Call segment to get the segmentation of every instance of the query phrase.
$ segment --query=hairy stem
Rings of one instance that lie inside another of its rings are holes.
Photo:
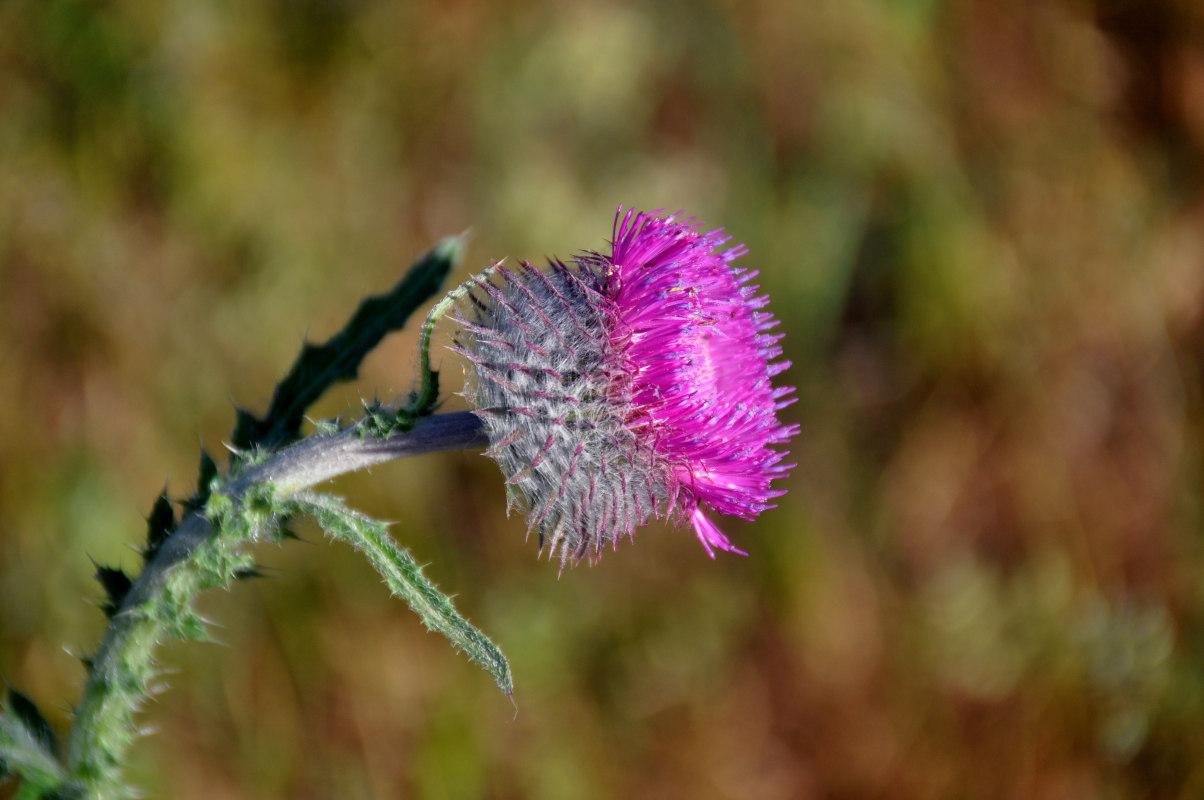
[[[399,458],[447,450],[481,448],[487,441],[477,417],[466,412],[418,418],[411,429],[381,438],[369,438],[358,425],[333,434],[314,435],[274,453],[217,489],[207,508],[188,515],[164,543],[129,589],[90,662],[89,675],[68,744],[68,769],[73,781],[90,797],[120,797],[126,794],[120,783],[121,764],[135,736],[134,715],[145,700],[155,673],[154,650],[165,634],[203,637],[203,625],[188,611],[192,598],[201,590],[226,583],[240,568],[240,547],[276,523],[289,498],[314,485],[346,473]],[[237,516],[240,525],[224,525]],[[199,631],[188,626],[195,619]]]
[[[271,482],[277,492],[291,494],[340,475],[399,458],[451,450],[484,448],[488,441],[481,423],[470,411],[420,417],[409,431],[378,438],[367,436],[355,426],[331,435],[310,437],[277,452],[269,460],[248,469],[229,487],[228,492],[244,491],[251,485]]]

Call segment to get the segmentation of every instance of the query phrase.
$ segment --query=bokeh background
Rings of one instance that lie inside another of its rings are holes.
[[[229,798],[1192,798],[1204,796],[1204,569],[1201,534],[1204,319],[1204,7],[1196,0],[656,0],[370,2],[366,0],[7,0],[0,4],[0,677],[31,695],[63,731],[84,677],[79,661],[103,631],[91,559],[131,567],[155,493],[192,491],[199,444],[220,452],[237,403],[260,411],[303,341],[333,334],[363,295],[385,289],[438,237],[472,228],[472,245],[457,280],[503,256],[534,259],[605,247],[616,205],[686,210],[746,243],[783,328],[800,400],[785,416],[802,424],[788,496],[756,522],[724,524],[751,557],[708,560],[690,532],[655,526],[593,565],[558,574],[505,512],[497,469],[477,454],[450,454],[384,466],[336,485],[361,510],[397,521],[393,532],[509,655],[517,681],[515,704],[393,599],[366,563],[301,522],[302,542],[258,551],[268,576],[202,599],[220,644],[168,644],[169,687],[142,716],[155,733],[137,744],[132,778],[152,797]],[[410,389],[414,335],[393,336],[316,414],[354,413],[361,399]]]

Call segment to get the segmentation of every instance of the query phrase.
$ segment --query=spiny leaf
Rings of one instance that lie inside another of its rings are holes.
[[[55,733],[31,699],[11,687],[8,692],[8,699],[9,707],[41,747],[55,758],[59,758],[60,752],[58,740]]]
[[[290,371],[277,387],[266,415],[262,420],[240,409],[232,443],[238,448],[247,449],[256,446],[274,448],[297,438],[306,411],[332,384],[356,377],[360,363],[385,335],[402,327],[413,312],[436,292],[450,270],[462,257],[464,246],[461,237],[450,237],[443,240],[417,261],[398,284],[387,293],[365,299],[342,330],[323,345],[306,344]]]
[[[204,507],[212,491],[212,483],[218,472],[217,465],[209,453],[202,448],[200,459],[196,493],[183,502],[183,509],[186,514],[196,511]]]
[[[131,579],[122,569],[96,565],[95,577],[105,590],[106,598],[101,607],[107,617],[111,619],[117,612],[132,584]]]
[[[0,779],[10,774],[17,774],[24,782],[16,797],[59,798],[79,797],[78,787],[69,783],[59,756],[59,745],[53,730],[31,700],[19,692],[10,688],[5,706],[0,712]]]
[[[270,422],[261,420],[248,410],[240,407],[235,409],[236,417],[236,422],[232,437],[232,441],[237,448],[244,449],[249,449],[254,443],[264,441],[267,433],[271,426]],[[277,396],[281,390],[277,388]]]
[[[147,519],[147,543],[142,552],[144,562],[149,562],[157,553],[163,543],[175,529],[176,523],[175,513],[165,488],[157,498]]]
[[[235,570],[233,577],[236,580],[246,580],[264,577],[264,573],[257,567],[244,567]]]
[[[306,494],[295,498],[298,511],[313,516],[328,535],[351,545],[363,553],[382,576],[394,594],[404,600],[430,630],[440,633],[472,660],[492,675],[500,689],[508,696],[513,696],[513,683],[508,662],[500,648],[458,612],[450,599],[424,576],[421,568],[408,552],[394,543],[388,535],[384,524],[349,509],[338,498],[317,494]]]

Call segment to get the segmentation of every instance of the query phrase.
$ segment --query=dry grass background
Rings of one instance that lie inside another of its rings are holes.
[[[155,797],[682,798],[1194,798],[1204,795],[1204,559],[1201,544],[1201,424],[1204,420],[1204,12],[1195,0],[959,0],[721,0],[477,2],[9,0],[0,4],[0,676],[33,696],[64,729],[84,672],[67,650],[86,652],[103,629],[89,557],[132,567],[145,513],[165,478],[178,494],[191,489],[199,440],[214,451],[231,429],[233,403],[261,409],[303,339],[329,336],[363,295],[383,289],[435,238],[472,226],[476,236],[459,279],[499,256],[534,258],[604,246],[615,206],[684,208],[747,243],[783,326],[801,401],[786,413],[803,424],[789,496],[756,523],[727,526],[751,557],[708,561],[689,532],[652,529],[595,565],[558,575],[503,513],[503,491],[492,463],[468,453],[394,464],[338,484],[358,508],[398,521],[394,531],[513,660],[517,708],[390,597],[368,566],[301,525],[304,542],[260,552],[270,576],[203,599],[223,646],[171,643],[163,653],[172,685],[143,716],[158,731],[136,747],[135,779]],[[354,411],[360,397],[408,390],[414,337],[403,333],[370,358],[359,381],[324,400],[319,414]]]

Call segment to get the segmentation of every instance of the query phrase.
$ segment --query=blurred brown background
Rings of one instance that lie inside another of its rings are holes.
[[[501,479],[489,460],[462,453],[388,465],[337,484],[357,508],[398,522],[393,531],[513,661],[517,712],[486,676],[425,630],[362,560],[301,523],[302,542],[258,552],[270,576],[203,599],[221,645],[169,644],[170,687],[142,716],[158,732],[137,745],[134,778],[153,797],[338,798],[1193,798],[1204,796],[1204,604],[1200,450],[1204,405],[1204,7],[1197,1],[724,0],[475,2],[12,0],[0,3],[0,677],[30,694],[64,730],[84,672],[71,654],[94,647],[104,625],[89,557],[134,568],[145,515],[165,479],[177,495],[192,490],[199,441],[216,452],[232,427],[234,403],[262,410],[303,339],[329,337],[363,295],[384,289],[437,237],[472,227],[473,244],[457,280],[503,256],[533,259],[605,246],[616,205],[687,210],[746,243],[783,326],[800,400],[786,415],[802,423],[788,497],[754,524],[724,524],[751,557],[708,560],[690,532],[652,528],[596,565],[558,574],[505,514]],[[393,337],[317,414],[354,412],[361,397],[409,390],[415,339]]]

